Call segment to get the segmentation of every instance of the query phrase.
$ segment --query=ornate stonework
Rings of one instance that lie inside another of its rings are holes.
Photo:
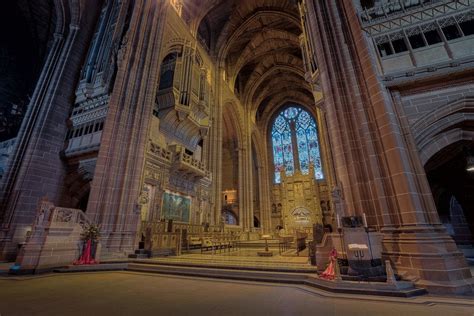
[[[125,256],[136,249],[147,228],[153,229],[154,243],[167,244],[169,235],[178,249],[181,237],[175,230],[164,236],[163,205],[166,196],[183,197],[189,207],[189,221],[174,227],[184,232],[202,233],[210,227],[220,233],[234,232],[241,239],[259,239],[263,234],[275,238],[280,227],[290,236],[301,230],[310,234],[314,224],[323,224],[327,230],[335,229],[337,217],[366,215],[367,226],[382,236],[381,257],[391,262],[394,273],[406,275],[434,291],[460,293],[472,291],[472,279],[460,248],[472,243],[473,200],[469,193],[474,185],[463,164],[472,155],[473,45],[473,2],[469,0],[405,1],[288,0],[104,1],[101,6],[80,1],[55,1],[50,38],[43,46],[48,48],[28,109],[3,172],[0,196],[0,259],[14,259],[30,227],[50,220],[46,206],[38,216],[38,204],[45,195],[54,203],[54,225],[73,225],[82,208],[91,222],[102,225],[102,253],[112,258]],[[282,124],[276,139],[272,128],[281,113],[290,109],[304,109],[308,119],[304,128]],[[223,215],[233,215],[232,225],[224,225]],[[288,173],[277,174],[281,167],[288,168]],[[451,169],[458,182],[450,180]]]

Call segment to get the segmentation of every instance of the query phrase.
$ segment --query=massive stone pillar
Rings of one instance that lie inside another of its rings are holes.
[[[254,222],[253,183],[253,159],[252,152],[251,129],[249,121],[249,115],[246,113],[244,120],[244,124],[245,128],[242,155],[242,163],[240,167],[243,172],[243,178],[241,181],[243,185],[243,189],[242,193],[244,202],[241,209],[245,215],[244,219],[243,227],[245,231],[251,231],[254,226]]]
[[[109,108],[104,129],[88,206],[88,215],[101,225],[102,233],[103,250],[104,255],[126,255],[134,248],[137,228],[140,216],[140,208],[137,201],[141,191],[141,181],[143,170],[148,131],[154,104],[159,72],[161,40],[164,21],[162,14],[163,8],[169,2],[139,0],[135,1],[129,28],[122,41],[117,58],[118,69],[114,86],[110,99]]]
[[[369,225],[379,228],[384,234],[384,255],[392,260],[399,274],[417,281],[420,286],[427,286],[431,291],[471,292],[473,282],[464,258],[440,223],[426,178],[415,148],[409,130],[403,128],[403,115],[392,99],[388,90],[377,77],[376,63],[362,31],[353,1],[337,0],[307,0],[305,19],[316,53],[324,96],[324,101],[336,178],[342,189],[346,204],[345,215],[367,214]]]
[[[63,149],[67,128],[67,122],[73,102],[74,93],[82,64],[101,6],[102,1],[83,0],[79,1],[54,1],[55,5],[56,27],[49,51],[18,135],[14,153],[9,160],[9,165],[0,185],[0,258],[14,259],[18,248],[18,243],[24,241],[27,231],[31,230],[39,201],[45,197],[57,205],[68,206],[69,202],[68,196],[64,194],[65,188],[66,164],[62,161],[60,153]],[[87,7],[87,13],[80,9]]]
[[[212,121],[209,138],[210,143],[209,147],[210,147],[208,158],[209,164],[209,169],[212,175],[212,192],[211,209],[213,214],[212,217],[212,224],[219,223],[218,220],[221,220],[222,202],[222,147],[223,111],[223,106],[221,90],[219,87],[220,82],[217,78],[215,83],[218,88],[216,92],[217,93],[216,98],[217,101],[211,109]]]

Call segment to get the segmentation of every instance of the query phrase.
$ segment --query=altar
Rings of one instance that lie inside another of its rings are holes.
[[[279,196],[281,208],[281,220],[283,229],[280,235],[285,235],[296,236],[297,232],[303,232],[311,236],[314,224],[323,224],[323,213],[320,204],[320,192],[318,184],[314,177],[314,167],[310,165],[308,174],[303,174],[298,168],[294,173],[290,175],[283,170],[281,172],[281,182],[279,188]]]

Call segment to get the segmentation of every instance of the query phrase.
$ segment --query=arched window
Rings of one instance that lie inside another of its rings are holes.
[[[312,116],[306,111],[299,107],[289,107],[279,113],[273,124],[271,134],[272,140],[275,177],[275,183],[280,183],[280,171],[284,167],[287,175],[292,175],[298,169],[304,174],[308,174],[310,163],[314,164],[315,179],[324,179],[321,162],[317,128],[316,123]]]
[[[159,86],[158,90],[162,90],[170,88],[173,86],[174,75],[176,62],[178,55],[177,53],[172,53],[165,57],[165,58],[162,63],[160,71],[160,79]]]

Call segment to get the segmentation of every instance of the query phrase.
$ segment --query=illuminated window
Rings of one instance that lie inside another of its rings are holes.
[[[314,164],[315,179],[324,179],[321,162],[316,122],[308,112],[299,107],[289,107],[282,111],[276,118],[273,124],[271,133],[273,149],[273,155],[275,171],[275,183],[281,183],[280,170],[285,169],[287,175],[293,175],[296,168],[299,168],[303,174],[308,174],[310,163]]]

